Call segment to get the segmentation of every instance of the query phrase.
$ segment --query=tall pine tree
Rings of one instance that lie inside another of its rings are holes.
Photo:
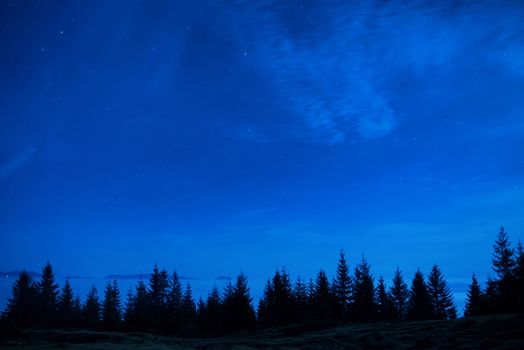
[[[40,322],[45,325],[54,325],[57,320],[57,310],[58,302],[59,288],[55,281],[55,275],[51,265],[48,261],[43,269],[41,279],[37,286],[39,299],[38,304],[39,308],[38,317]]]
[[[353,296],[352,311],[351,309],[353,319],[359,321],[368,321],[374,319],[376,310],[376,307],[374,301],[374,297],[375,291],[373,278],[370,272],[370,267],[365,257],[362,257],[361,263],[356,266],[354,276],[354,285]]]
[[[453,297],[441,272],[437,265],[434,264],[429,275],[427,287],[431,302],[433,318],[440,319],[452,319],[456,318],[456,309],[453,303]]]
[[[102,320],[103,326],[107,329],[117,329],[120,327],[122,319],[122,309],[121,304],[120,293],[117,282],[115,279],[112,283],[108,283],[105,289],[104,298],[102,309]]]
[[[233,288],[229,283],[224,298],[224,306],[225,326],[227,331],[235,331],[245,329],[249,329],[253,327],[255,322],[255,313],[251,304],[252,299],[249,293],[248,281],[246,276],[242,272],[237,278],[236,283]]]
[[[395,272],[392,285],[389,291],[390,299],[393,307],[394,319],[400,321],[405,320],[407,315],[408,305],[409,292],[407,284],[404,282],[402,274],[399,268]]]
[[[468,290],[467,295],[464,314],[465,317],[476,316],[483,314],[483,296],[481,288],[479,283],[475,275],[473,274],[471,283]]]
[[[83,319],[86,326],[90,328],[94,328],[98,326],[100,321],[101,312],[101,308],[99,300],[98,292],[94,284],[90,289],[87,295],[85,303],[83,309]]]
[[[431,299],[425,282],[424,277],[421,271],[417,270],[413,279],[409,296],[407,318],[410,320],[426,320],[432,318],[432,310]]]
[[[167,314],[168,330],[172,332],[176,332],[181,326],[181,317],[180,315],[182,306],[183,298],[183,294],[182,285],[179,277],[176,271],[172,274],[168,291],[167,300]]]
[[[333,282],[333,291],[337,307],[336,314],[343,320],[347,320],[349,317],[349,311],[351,303],[352,291],[352,282],[347,262],[345,258],[345,254],[342,249],[340,252],[336,275],[336,276]]]
[[[320,270],[318,273],[314,284],[314,288],[312,296],[312,311],[314,320],[324,323],[330,323],[334,321],[334,312],[333,310],[334,300],[330,284],[326,274],[324,270]]]
[[[8,299],[8,303],[5,311],[3,314],[7,319],[11,321],[17,326],[26,326],[32,323],[36,306],[35,299],[36,295],[36,287],[32,280],[31,276],[24,270],[19,275],[13,285],[11,298]]]
[[[73,291],[70,283],[68,279],[66,279],[64,286],[60,295],[58,299],[58,312],[60,324],[63,326],[70,326],[74,325],[75,313],[75,303]]]
[[[129,290],[124,320],[128,329],[135,330],[143,330],[147,329],[150,309],[150,300],[147,288],[144,282],[140,280],[135,287],[135,290]]]
[[[375,292],[375,303],[377,310],[377,318],[382,321],[385,321],[393,319],[392,305],[388,292],[387,294],[384,278],[380,276]]]
[[[514,251],[511,245],[508,235],[503,226],[501,226],[497,236],[497,238],[493,246],[493,255],[492,262],[493,268],[499,278],[496,281],[495,286],[497,289],[498,298],[491,307],[495,312],[500,313],[513,312],[516,306],[515,289],[515,280],[514,276],[515,266]]]
[[[154,329],[162,329],[168,324],[168,306],[167,308],[168,298],[169,278],[168,273],[164,270],[160,271],[157,265],[155,265],[149,281],[149,287],[148,291],[149,299],[149,308],[148,325]]]

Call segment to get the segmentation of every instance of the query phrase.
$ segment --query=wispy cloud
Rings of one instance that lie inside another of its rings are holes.
[[[273,0],[254,6],[239,0],[241,17],[250,23],[243,36],[244,46],[252,50],[260,68],[273,84],[284,108],[294,115],[299,122],[298,135],[316,142],[335,143],[353,139],[374,139],[390,134],[401,121],[401,114],[395,110],[392,100],[396,97],[390,82],[407,73],[423,78],[427,72],[439,70],[444,73],[451,69],[469,65],[472,58],[501,66],[513,74],[523,72],[522,59],[523,47],[518,38],[524,34],[518,19],[524,10],[495,4],[481,4],[457,5],[452,2],[428,3],[424,4],[400,1],[386,2],[345,2],[329,1],[311,2],[309,7],[299,7],[295,3],[287,5]]]

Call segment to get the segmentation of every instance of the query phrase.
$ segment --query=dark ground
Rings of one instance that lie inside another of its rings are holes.
[[[448,321],[432,321],[397,323],[347,325],[319,330],[313,330],[303,326],[296,326],[267,330],[251,334],[239,334],[229,337],[206,339],[186,339],[157,336],[151,334],[104,332],[81,330],[27,330],[16,336],[0,340],[0,348],[11,349],[176,349],[227,350],[274,349],[288,350],[297,349],[327,349],[331,350],[368,349],[524,349],[524,315],[498,315]]]

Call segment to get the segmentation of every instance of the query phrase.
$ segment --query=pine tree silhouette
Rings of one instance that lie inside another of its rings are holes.
[[[168,298],[169,278],[168,273],[164,270],[160,271],[157,265],[155,263],[149,282],[148,297],[149,295],[149,310],[148,325],[154,329],[162,329],[167,326],[168,318],[168,306],[167,308]]]
[[[150,300],[147,288],[144,282],[140,280],[138,281],[134,291],[131,289],[128,294],[128,298],[124,318],[127,328],[133,330],[144,330],[148,329],[148,322],[150,315]]]
[[[380,276],[375,292],[375,303],[377,310],[377,316],[378,320],[384,321],[393,319],[393,310],[392,303],[388,294],[386,290],[385,282],[383,276]]]
[[[509,239],[508,235],[503,226],[501,226],[495,242],[493,246],[493,255],[492,262],[494,271],[496,272],[500,280],[508,279],[512,274],[515,265],[514,256],[514,251],[511,247],[511,243]]]
[[[433,265],[430,273],[428,279],[427,289],[430,297],[432,309],[432,317],[438,319],[452,319],[456,318],[456,309],[453,303],[453,297],[441,272],[437,265]]]
[[[70,283],[68,278],[66,280],[64,286],[58,299],[58,309],[59,321],[62,326],[73,326],[75,319],[75,303],[73,291]]]
[[[362,257],[361,263],[355,267],[354,279],[353,301],[351,311],[353,319],[359,321],[368,321],[374,319],[376,311],[376,306],[374,302],[374,291],[375,293],[373,278],[370,272],[370,267],[365,257]]]
[[[324,270],[320,270],[317,275],[314,286],[314,289],[312,297],[312,306],[313,316],[314,320],[324,323],[330,323],[334,321],[334,314],[333,310],[334,300],[329,281],[326,274]]]
[[[423,273],[418,269],[413,279],[410,291],[408,305],[408,311],[407,318],[410,320],[426,320],[432,318],[432,312],[431,299],[427,289],[427,286],[424,280]]]
[[[55,281],[55,276],[51,265],[48,261],[43,269],[41,279],[37,286],[39,298],[38,303],[39,308],[38,319],[45,325],[54,325],[57,320],[57,309],[59,288]]]
[[[8,303],[5,311],[2,316],[13,322],[16,327],[20,326],[21,327],[29,325],[34,322],[34,312],[37,305],[35,304],[37,292],[36,287],[32,280],[31,276],[24,270],[19,275],[12,287],[12,293],[11,298],[8,299]]]
[[[272,324],[281,325],[286,324],[293,321],[293,316],[294,308],[291,282],[288,274],[284,268],[280,272],[276,271],[272,281],[272,286],[273,296],[272,301],[268,306],[269,311],[272,316]]]
[[[83,319],[86,326],[90,328],[94,328],[98,326],[100,321],[101,312],[101,308],[99,300],[98,292],[94,284],[90,289],[87,295],[85,303],[83,309]]]
[[[349,312],[352,301],[351,299],[353,290],[352,282],[344,251],[340,250],[339,259],[337,269],[336,276],[333,282],[333,291],[335,299],[337,306],[337,316],[343,320],[349,320]]]
[[[192,291],[189,283],[187,283],[183,296],[182,301],[180,312],[180,321],[181,329],[178,330],[184,335],[193,335],[196,330],[196,308],[194,300],[192,295]]]
[[[514,276],[515,266],[514,251],[511,246],[508,235],[503,226],[501,226],[497,236],[497,238],[493,246],[493,254],[492,263],[494,271],[497,273],[498,278],[496,284],[498,299],[491,307],[496,313],[504,313],[514,311],[515,305],[515,281]]]
[[[107,329],[117,329],[120,327],[122,319],[122,312],[120,294],[117,281],[115,279],[112,283],[108,283],[105,289],[103,305],[102,306],[102,320],[103,326]]]
[[[170,281],[167,298],[167,318],[168,330],[172,332],[177,332],[181,325],[181,311],[183,299],[183,295],[182,286],[178,275],[176,271],[175,271]]]
[[[483,296],[482,291],[475,274],[473,274],[471,283],[468,290],[467,295],[464,314],[465,317],[476,316],[483,314]]]
[[[407,315],[408,305],[409,292],[407,284],[404,282],[402,274],[399,268],[397,268],[393,279],[393,283],[389,291],[390,299],[391,300],[394,314],[394,319],[400,321],[405,320]]]
[[[301,321],[306,321],[309,316],[309,305],[308,301],[309,301],[306,284],[302,280],[300,276],[296,280],[293,290],[293,297],[295,301],[295,312],[296,320]]]
[[[206,304],[206,316],[203,330],[206,335],[215,336],[222,332],[222,322],[223,318],[222,311],[222,304],[218,288],[215,285],[212,290],[208,296]]]
[[[249,294],[249,290],[247,278],[242,272],[237,278],[236,283],[234,287],[229,283],[225,290],[224,299],[224,306],[225,326],[227,331],[235,331],[245,329],[250,329],[254,326],[256,318],[255,317],[255,313],[251,304],[252,299]]]

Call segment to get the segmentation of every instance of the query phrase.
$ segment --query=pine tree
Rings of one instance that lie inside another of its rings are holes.
[[[120,294],[117,282],[115,279],[112,283],[108,283],[105,289],[103,305],[102,310],[102,321],[105,328],[110,329],[115,329],[119,328],[122,320],[122,315]]]
[[[146,285],[143,281],[138,281],[134,291],[130,290],[128,294],[128,297],[124,319],[127,327],[133,330],[142,330],[147,329],[148,325],[148,320],[150,308],[150,300]]]
[[[343,320],[347,320],[349,317],[349,310],[351,302],[352,290],[352,283],[351,278],[349,274],[349,268],[347,262],[345,258],[345,253],[341,249],[337,269],[336,276],[333,283],[333,291],[336,303],[337,303],[337,313],[339,317]]]
[[[255,313],[251,304],[252,299],[249,294],[249,290],[247,278],[242,272],[237,278],[235,286],[231,289],[231,284],[228,285],[224,298],[224,306],[225,326],[227,331],[233,331],[253,328],[255,321]]]
[[[376,310],[376,307],[374,303],[374,285],[373,278],[370,272],[370,267],[365,258],[363,256],[360,264],[356,266],[354,276],[354,283],[353,300],[351,312],[354,319],[358,321],[368,321],[374,319]]]
[[[385,282],[383,276],[380,276],[375,292],[375,303],[377,310],[377,316],[379,320],[384,321],[393,319],[392,312],[392,308],[391,301],[388,294],[386,290]]]
[[[408,307],[408,311],[407,318],[410,320],[424,320],[431,319],[432,313],[431,299],[427,289],[427,286],[424,280],[423,273],[418,269],[413,279],[409,296]]]
[[[334,305],[332,291],[326,274],[324,270],[320,270],[317,275],[314,286],[313,298],[312,303],[313,318],[317,321],[324,323],[329,323],[334,320],[333,305]]]
[[[495,242],[493,246],[493,257],[492,262],[494,271],[497,273],[498,278],[496,281],[496,286],[498,289],[499,298],[493,307],[497,313],[504,313],[514,311],[516,305],[514,272],[515,270],[515,261],[514,257],[515,253],[511,246],[508,235],[503,226],[501,226]]]
[[[97,288],[93,285],[87,294],[86,301],[83,308],[83,318],[85,323],[87,327],[94,328],[98,326],[100,319],[101,310]]]
[[[39,298],[38,304],[39,306],[39,320],[46,325],[53,325],[56,323],[59,288],[55,281],[55,276],[51,265],[48,261],[43,270],[40,282],[38,283],[37,287]]]
[[[189,283],[187,283],[186,286],[183,297],[182,304],[182,309],[183,318],[184,322],[192,322],[195,320],[196,312],[196,308],[194,300],[192,295],[192,291],[191,287]]]
[[[182,286],[178,275],[176,271],[175,271],[170,281],[170,285],[168,290],[167,301],[167,314],[168,328],[171,332],[175,332],[181,327],[180,314],[182,306],[183,299],[183,295]]]
[[[477,316],[482,314],[483,307],[482,302],[483,304],[483,296],[482,291],[475,274],[473,274],[471,283],[468,290],[464,314],[465,317]]]
[[[297,321],[305,321],[308,317],[308,300],[307,287],[302,280],[300,276],[296,280],[293,291],[293,297],[295,301],[295,313]]]
[[[154,329],[161,329],[165,327],[168,321],[168,306],[167,308],[168,298],[169,278],[168,273],[164,270],[160,271],[157,265],[155,264],[149,283],[148,296],[149,294],[149,310],[148,325]]]
[[[501,226],[495,242],[493,248],[493,255],[492,262],[494,271],[496,272],[500,280],[508,279],[512,274],[515,265],[514,256],[514,251],[511,247],[511,243],[509,239],[508,235],[503,226]]]
[[[397,321],[405,320],[407,315],[408,304],[409,292],[407,284],[403,280],[402,274],[399,268],[396,269],[393,280],[393,284],[389,291],[390,299],[392,303],[393,311],[394,315],[394,319],[399,320]]]
[[[19,275],[13,285],[11,298],[9,298],[7,306],[3,316],[12,321],[18,326],[25,326],[31,324],[36,306],[35,301],[36,291],[36,287],[32,280],[31,276],[24,270]]]
[[[438,319],[450,319],[456,317],[456,309],[453,303],[453,297],[441,272],[437,265],[433,265],[428,280],[427,289],[430,297],[432,309],[432,317]]]
[[[222,303],[218,289],[215,285],[212,290],[208,296],[206,303],[206,319],[204,325],[204,333],[208,335],[215,336],[221,333],[222,329]]]
[[[191,287],[188,282],[183,295],[179,321],[180,321],[180,327],[179,332],[184,335],[193,335],[196,330],[196,308],[192,293]]]
[[[294,309],[291,282],[288,274],[284,268],[281,272],[276,271],[272,281],[272,287],[273,295],[272,302],[269,306],[274,324],[279,325],[286,324],[293,320],[293,313]]]
[[[74,296],[72,288],[70,283],[68,279],[66,279],[64,286],[60,295],[58,299],[58,313],[60,322],[62,326],[70,326],[74,324]]]

